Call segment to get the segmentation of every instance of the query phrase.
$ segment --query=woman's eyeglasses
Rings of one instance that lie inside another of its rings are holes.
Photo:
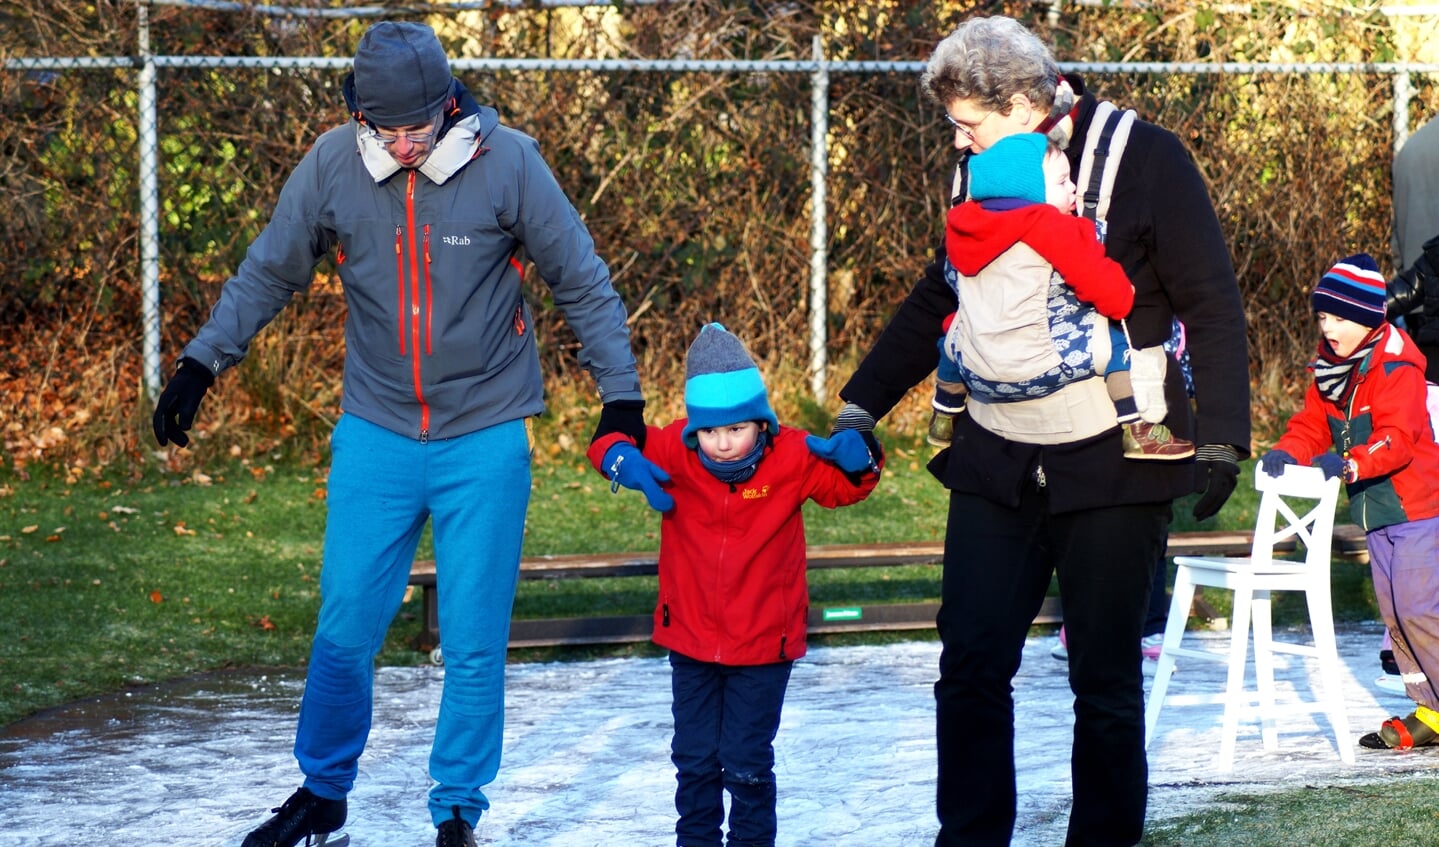
[[[946,112],[944,114],[945,119],[951,124],[954,129],[966,137],[969,141],[974,141],[975,137],[974,133],[985,120],[998,110],[990,110],[976,122],[971,125],[961,122],[957,120]]]

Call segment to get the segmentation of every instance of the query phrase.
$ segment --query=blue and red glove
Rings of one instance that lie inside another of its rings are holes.
[[[669,475],[643,455],[639,448],[627,441],[619,441],[607,450],[602,461],[602,469],[606,477],[612,481],[611,492],[617,492],[620,486],[643,492],[651,509],[662,513],[673,509],[675,504],[672,496],[661,485],[670,481]]]
[[[878,472],[878,464],[869,443],[873,439],[872,435],[867,439],[864,433],[856,429],[843,429],[836,431],[829,439],[823,439],[813,435],[806,436],[805,444],[812,454],[835,465],[848,474],[857,474],[867,472]]]

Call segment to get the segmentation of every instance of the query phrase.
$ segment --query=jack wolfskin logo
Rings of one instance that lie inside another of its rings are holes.
[[[443,243],[450,246],[468,246],[471,242],[470,236],[445,236],[441,238]]]

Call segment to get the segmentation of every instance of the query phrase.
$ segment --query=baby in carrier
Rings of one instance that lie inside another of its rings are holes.
[[[1050,139],[1036,132],[1008,136],[969,160],[969,200],[951,208],[947,223],[946,250],[952,267],[976,274],[995,259],[1023,244],[1043,261],[1019,264],[1031,293],[1048,291],[1057,272],[1076,297],[1109,320],[1110,356],[1102,374],[1122,431],[1125,458],[1167,461],[1187,459],[1196,453],[1193,443],[1176,437],[1165,425],[1142,419],[1130,378],[1130,348],[1122,322],[1133,306],[1134,290],[1121,266],[1106,256],[1092,220],[1074,216],[1076,192],[1067,155]],[[928,441],[936,446],[949,446],[953,416],[963,410],[970,388],[966,381],[980,378],[960,360],[953,345],[946,351],[947,338],[940,341],[941,352]],[[1065,364],[1015,386],[986,384],[986,391],[1012,390],[1014,401],[1057,389],[1068,378]],[[1025,300],[1035,303],[1036,297],[1011,298],[998,291],[989,306]],[[1047,316],[1035,315],[1045,334],[1053,333]],[[1053,348],[1068,342],[1056,336],[1051,339]],[[947,334],[952,333],[952,314],[944,326]]]

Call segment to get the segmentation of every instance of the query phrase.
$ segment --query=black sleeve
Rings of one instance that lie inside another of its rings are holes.
[[[939,355],[938,342],[943,334],[943,320],[956,310],[957,301],[953,290],[945,280],[943,249],[942,245],[935,250],[934,257],[840,393],[841,399],[860,406],[878,419],[888,413],[910,389],[935,370]]]
[[[1149,186],[1161,186],[1163,202],[1151,205],[1153,249],[1147,258],[1172,309],[1185,326],[1194,382],[1197,417],[1196,441],[1201,444],[1229,444],[1243,456],[1248,456],[1251,435],[1249,369],[1245,316],[1240,289],[1214,208],[1201,174],[1176,135],[1162,131],[1155,134],[1147,172]]]

